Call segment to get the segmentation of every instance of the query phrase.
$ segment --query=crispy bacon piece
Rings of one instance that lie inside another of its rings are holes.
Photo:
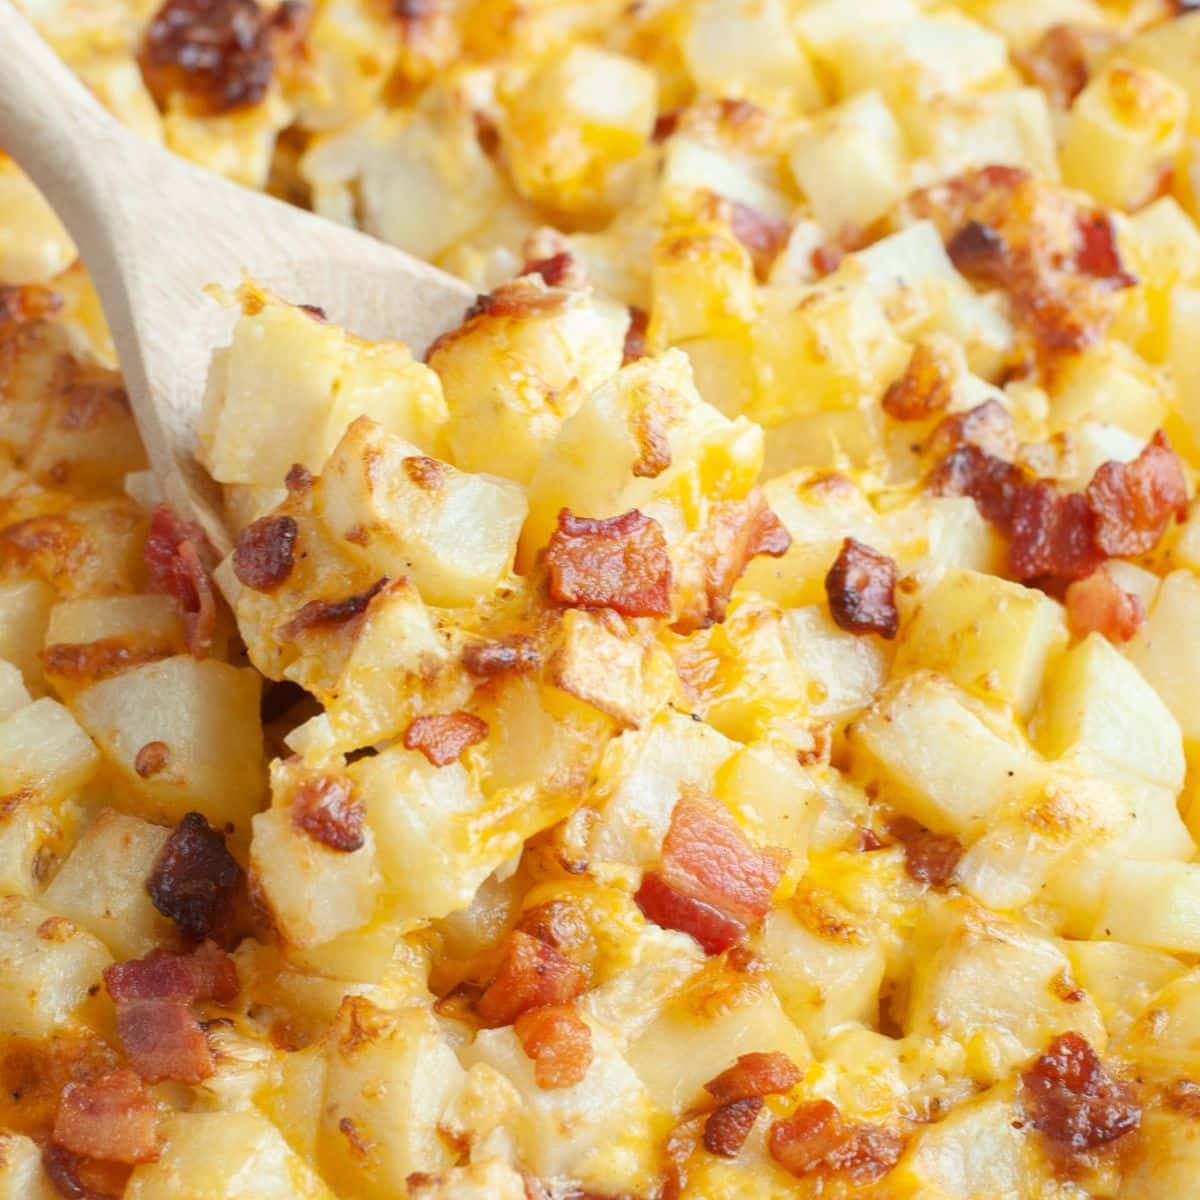
[[[974,501],[982,516],[1005,533],[1011,530],[1017,494],[1028,479],[1020,468],[971,444],[966,444],[951,452],[931,474],[927,487],[938,496],[968,496]]]
[[[471,713],[457,711],[449,714],[425,715],[414,719],[405,730],[403,744],[408,750],[419,750],[433,766],[442,767],[457,761],[465,749],[487,738],[489,727],[483,719]]]
[[[953,363],[933,343],[922,341],[915,346],[903,374],[889,385],[882,398],[881,404],[886,414],[900,421],[918,421],[927,419],[946,409],[952,399],[954,376]]]
[[[60,311],[62,304],[61,296],[49,288],[35,284],[17,286],[0,286],[0,326],[29,324],[49,317]]]
[[[600,519],[580,518],[563,508],[546,553],[551,601],[563,606],[612,609],[627,617],[663,617],[670,614],[671,565],[662,528],[658,523],[635,509],[615,517]]]
[[[706,1091],[720,1104],[727,1104],[748,1098],[787,1093],[802,1079],[800,1071],[788,1056],[780,1052],[751,1052],[740,1056],[734,1064],[704,1085]]]
[[[135,772],[142,778],[151,778],[161,773],[166,767],[170,759],[170,749],[166,742],[155,740],[144,744],[135,755],[134,766]]]
[[[825,587],[831,614],[836,624],[842,629],[855,634],[877,633],[886,639],[895,638],[899,619],[894,596],[897,573],[895,560],[848,536],[843,542],[841,551],[826,576]]]
[[[216,594],[207,564],[212,558],[212,550],[202,529],[197,524],[180,519],[168,505],[160,504],[152,512],[143,557],[153,583],[157,589],[174,597],[183,614],[189,651],[197,658],[204,658],[211,647],[217,616]]]
[[[359,850],[364,844],[364,805],[354,793],[349,779],[317,774],[313,774],[303,781],[297,790],[291,808],[292,820],[295,826],[315,841],[335,851],[352,852]]]
[[[990,226],[976,220],[968,220],[947,242],[947,252],[955,267],[970,279],[982,284],[1002,284],[1007,281],[1011,258],[1008,244],[1002,235]]]
[[[94,682],[112,677],[134,667],[170,656],[172,648],[165,646],[137,647],[124,637],[112,636],[85,643],[57,643],[47,646],[40,654],[43,667],[48,674],[76,682]]]
[[[271,82],[274,65],[269,26],[263,11],[254,0],[166,0],[148,27],[139,56],[143,77],[160,107],[165,108],[173,95],[183,95],[194,115],[211,116],[255,106],[265,97]]]
[[[1030,49],[1014,54],[1015,61],[1028,80],[1041,88],[1056,106],[1067,109],[1087,84],[1089,77],[1087,56],[1088,44],[1086,36],[1090,31],[1068,24],[1057,24],[1050,27]]]
[[[69,1082],[63,1091],[53,1127],[53,1141],[75,1155],[130,1164],[153,1161],[158,1156],[157,1111],[141,1080],[132,1070],[120,1069],[88,1083]]]
[[[990,399],[969,410],[946,417],[935,428],[926,445],[926,450],[942,461],[964,446],[974,446],[1008,467],[1007,460],[1018,449],[1012,416],[997,400]],[[1019,476],[1020,472],[1015,468],[1009,468]]]
[[[897,817],[888,824],[889,831],[904,847],[906,871],[913,880],[938,888],[944,888],[950,881],[964,852],[964,847],[955,836],[936,834],[909,817]]]
[[[1137,279],[1124,269],[1121,260],[1114,227],[1110,215],[1101,209],[1080,217],[1078,222],[1079,246],[1075,261],[1078,270],[1084,274],[1106,283],[1115,290],[1137,285]]]
[[[750,1096],[723,1105],[709,1114],[705,1121],[702,1141],[709,1152],[720,1157],[735,1158],[741,1149],[764,1105],[763,1099],[759,1096]]]
[[[491,1028],[511,1024],[523,1013],[546,1006],[567,1004],[578,996],[586,986],[585,970],[557,949],[519,929],[509,934],[498,973],[478,1001],[476,1011],[481,1020]]]
[[[298,531],[297,523],[291,516],[279,515],[260,518],[243,529],[239,535],[233,555],[233,570],[239,581],[246,586],[260,592],[272,592],[290,577],[294,566],[294,554]]]
[[[647,311],[637,306],[630,305],[629,310],[629,323],[624,337],[622,361],[623,366],[646,356],[647,352],[647,336],[649,317]]]
[[[704,574],[704,591],[697,605],[682,613],[673,627],[678,632],[688,632],[724,620],[732,591],[751,560],[759,554],[779,558],[786,554],[792,543],[791,535],[768,504],[762,489],[756,488],[742,501],[716,502],[705,535]]]
[[[767,216],[751,206],[735,201],[728,201],[730,226],[734,235],[750,254],[759,278],[765,277],[775,259],[787,243],[791,233],[791,226],[787,221]]]
[[[584,1080],[594,1058],[590,1026],[579,1016],[574,1004],[559,1004],[534,1009],[521,1014],[514,1023],[514,1031],[526,1055],[533,1061],[535,1083],[544,1090],[556,1090],[576,1086]]]
[[[1200,1120],[1200,1084],[1186,1078],[1179,1078],[1169,1085],[1164,1094],[1164,1101],[1170,1109],[1194,1120]]]
[[[1081,579],[1092,573],[1102,562],[1105,554],[1096,546],[1097,519],[1085,496],[1075,493],[1063,494],[1054,484],[1044,480],[1037,480],[1018,489],[1013,509],[1008,562],[1009,572],[1019,581],[1047,577],[1069,580]]]
[[[390,578],[384,575],[370,587],[364,591],[336,601],[316,600],[308,602],[287,622],[277,630],[278,636],[285,640],[293,640],[299,635],[311,629],[343,625],[365,613],[372,600],[391,583]]]
[[[104,971],[104,981],[116,1007],[118,1034],[131,1065],[149,1083],[171,1078],[194,1084],[212,1075],[212,1057],[204,1033],[188,1005],[199,1000],[230,1001],[238,992],[237,970],[229,955],[207,942],[190,955],[155,952],[145,958],[112,965]]]
[[[235,900],[243,879],[243,871],[226,846],[224,834],[210,826],[202,813],[190,812],[183,817],[167,839],[146,881],[146,888],[156,909],[175,922],[184,937],[198,941],[225,933],[231,925]]]
[[[798,1178],[831,1182],[835,1180],[855,1184],[871,1183],[883,1177],[895,1165],[903,1149],[902,1138],[879,1125],[845,1122],[835,1104],[827,1100],[815,1100],[800,1105],[791,1116],[777,1121],[771,1126],[768,1142],[770,1154],[784,1169]]]
[[[311,490],[314,482],[311,472],[300,463],[294,463],[289,469],[285,478],[285,485],[289,495],[302,495]]]
[[[635,898],[646,917],[665,928],[678,929],[694,937],[708,955],[723,952],[742,938],[748,926],[761,919],[769,908],[772,894],[786,866],[787,852],[777,849],[755,850],[715,802],[684,794],[676,804],[662,850],[662,870],[646,874]]]
[[[1096,516],[1096,542],[1106,555],[1132,556],[1147,553],[1157,544],[1173,516],[1183,520],[1187,505],[1187,488],[1180,462],[1163,433],[1159,430],[1135,460],[1129,463],[1108,462],[1098,468],[1086,489],[1087,501]]]
[[[538,274],[549,287],[581,288],[587,285],[587,277],[583,265],[577,257],[568,250],[562,250],[546,257],[527,262],[523,267],[522,274]]]
[[[1116,1140],[1137,1128],[1141,1122],[1141,1112],[1132,1086],[1111,1076],[1085,1038],[1077,1032],[1067,1032],[1055,1038],[1044,1053],[1022,1077],[1024,1103],[1031,1123],[1058,1147],[1075,1152],[1091,1150]]]
[[[1092,632],[1098,632],[1112,642],[1128,642],[1145,619],[1146,611],[1140,598],[1120,588],[1107,572],[1101,569],[1086,578],[1071,583],[1066,590],[1066,603],[1068,622],[1073,635],[1082,639]]]
[[[70,1200],[119,1200],[123,1196],[130,1171],[129,1165],[79,1156],[52,1141],[42,1147],[42,1167],[58,1195]]]
[[[529,318],[556,312],[569,302],[570,295],[566,290],[546,287],[539,281],[519,278],[501,285],[489,293],[479,295],[464,316],[464,323],[479,316]],[[453,337],[455,330],[441,336],[445,338]],[[439,338],[431,347],[429,353],[438,345]]]
[[[508,673],[525,674],[536,670],[540,664],[540,657],[533,639],[524,635],[513,635],[497,641],[489,641],[469,644],[462,650],[461,663],[468,673],[477,678],[489,678]]]

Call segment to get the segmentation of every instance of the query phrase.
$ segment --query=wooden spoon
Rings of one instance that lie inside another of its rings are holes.
[[[111,117],[7,0],[0,0],[0,145],[33,180],[70,232],[97,290],[118,354],[137,424],[166,498],[178,511],[199,521],[222,552],[230,545],[222,524],[219,491],[195,461],[196,428],[213,350],[228,343],[236,313],[206,294],[208,284],[233,289],[247,277],[292,302],[319,305],[331,320],[368,339],[399,338],[420,355],[434,337],[459,321],[474,295],[464,283],[381,242],[217,177],[132,134]],[[280,421],[287,422],[286,397],[280,397]]]

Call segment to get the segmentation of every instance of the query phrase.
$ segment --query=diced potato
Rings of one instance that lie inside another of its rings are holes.
[[[0,722],[6,719],[32,702],[20,669],[11,663],[0,660]]]
[[[1104,902],[1096,921],[1095,938],[1103,937],[1177,953],[1200,953],[1200,864],[1123,861],[1115,865],[1108,879]]]
[[[810,716],[839,723],[852,716],[869,703],[883,684],[888,672],[888,654],[879,639],[857,637],[838,628],[825,608],[813,606],[786,610],[784,617],[791,649],[791,660],[804,681]]]
[[[1106,462],[1128,463],[1134,460],[1144,448],[1146,440],[1129,433],[1119,425],[1083,419],[1061,435],[1064,453],[1055,477],[1061,488],[1067,491],[1084,491],[1098,468]],[[1122,571],[1134,565],[1120,560],[1109,560],[1104,569],[1112,574],[1114,570]]]
[[[731,152],[720,150],[684,133],[677,133],[668,142],[662,167],[661,190],[667,196],[685,195],[699,191],[711,193],[730,201],[742,204],[767,217],[785,220],[790,214],[792,205],[787,196],[776,187],[778,181],[769,173],[757,168],[753,161]]]
[[[91,934],[37,903],[17,896],[0,897],[0,973],[6,984],[0,991],[0,1029],[2,1033],[42,1038],[67,1025],[101,980],[102,970],[113,961],[103,944]]]
[[[31,798],[7,801],[0,812],[0,895],[11,894],[35,897],[41,890],[47,870],[52,863],[61,858],[73,834],[77,816],[76,805],[69,803],[62,805],[44,803]]]
[[[1146,1113],[1139,1130],[1139,1153],[1134,1164],[1123,1176],[1120,1194],[1123,1200],[1173,1200],[1185,1194],[1200,1170],[1200,1126],[1190,1114],[1161,1109]]]
[[[1063,984],[1069,978],[1070,962],[1053,941],[1033,928],[1002,919],[968,900],[951,901],[929,917],[918,942],[905,1022],[906,1031],[931,1036],[944,1032],[962,1042],[968,1053],[968,1072],[979,1082],[996,1082],[1041,1051],[1055,1035],[1070,1030],[1079,1032],[1100,1050],[1105,1045],[1103,1023],[1092,1000],[1074,998]]]
[[[902,373],[910,351],[893,330],[876,296],[864,286],[825,281],[808,289],[770,289],[752,332],[758,395],[750,415],[769,426],[789,417],[853,408],[867,398],[876,403],[887,384]]]
[[[146,890],[146,880],[167,838],[168,829],[105,808],[85,832],[44,893],[44,904],[102,939],[118,960],[141,957],[170,939],[174,926],[154,906]]]
[[[87,643],[110,637],[137,636],[150,644],[178,644],[182,650],[183,624],[178,603],[169,595],[152,593],[143,595],[99,597],[58,602],[50,611],[45,636],[46,645]]]
[[[887,537],[899,566],[906,573],[954,568],[991,575],[1002,575],[1006,551],[1005,543],[994,527],[983,518],[975,504],[967,497],[919,496],[910,503],[886,514]]]
[[[294,822],[290,805],[294,790],[304,779],[303,769],[279,761],[272,767],[275,806],[253,817],[250,857],[251,870],[281,934],[289,944],[303,948],[319,945],[366,924],[375,911],[382,887],[373,830],[364,829],[362,846],[350,852],[323,845]]]
[[[389,908],[396,920],[410,924],[441,917],[467,905],[488,875],[520,849],[520,838],[515,832],[491,829],[482,794],[461,762],[435,768],[420,753],[397,746],[352,765],[349,774],[366,809],[368,823],[373,830]]]
[[[972,837],[979,834],[1005,801],[1029,783],[1038,764],[1030,749],[1001,737],[971,710],[966,696],[947,681],[927,673],[918,673],[886,689],[874,706],[848,729],[857,772],[885,783],[891,803],[929,827]]]
[[[1146,1070],[1173,1080],[1181,1076],[1194,1077],[1200,1070],[1200,970],[1193,969],[1168,983],[1156,993],[1115,1048],[1118,1052],[1138,1062]]]
[[[361,998],[349,997],[343,1003],[328,1046],[329,1065],[317,1158],[324,1174],[343,1181],[343,1189],[370,1200],[387,1200],[404,1192],[406,1177],[415,1172],[437,1172],[452,1165],[455,1156],[438,1131],[448,1106],[463,1084],[465,1073],[429,1011],[414,1006],[387,1013]]]
[[[507,1092],[512,1107],[504,1124],[511,1132],[518,1157],[540,1178],[572,1178],[587,1188],[607,1194],[645,1194],[658,1176],[657,1153],[668,1124],[630,1064],[620,1055],[615,1037],[602,1027],[589,1020],[593,1058],[583,1081],[572,1086],[549,1090],[537,1086],[532,1064],[511,1028],[481,1030],[462,1052],[464,1063],[478,1071],[482,1065],[499,1074],[498,1084]]]
[[[8,286],[48,282],[67,268],[76,257],[76,250],[64,227],[34,185],[9,158],[0,157],[0,210],[5,214],[4,227],[0,234],[0,277]]]
[[[629,1050],[626,1056],[657,1105],[676,1116],[697,1103],[704,1096],[703,1085],[731,1065],[740,1054],[752,1051],[781,1052],[803,1069],[811,1058],[804,1036],[784,1013],[774,990],[764,977],[738,977],[717,960],[707,969],[693,978]]]
[[[786,1014],[815,1046],[819,1047],[837,1026],[856,1021],[871,1027],[876,1022],[885,963],[883,950],[871,934],[855,925],[851,916],[832,897],[814,890],[802,890],[789,906],[778,908],[767,914],[757,941],[768,967],[768,975]]]
[[[514,181],[519,191],[529,199],[567,213],[604,211],[609,170],[637,154],[649,140],[657,111],[657,84],[654,74],[638,61],[579,43],[562,54],[551,56],[518,91],[507,97],[507,120],[502,127]]]
[[[527,486],[543,454],[564,421],[589,391],[620,368],[626,315],[619,309],[597,304],[575,293],[551,310],[517,315],[482,313],[437,341],[428,360],[442,382],[450,417],[444,433],[455,464],[463,471],[493,473]]]
[[[828,233],[835,235],[848,228],[866,228],[900,199],[906,188],[907,156],[903,136],[888,106],[878,91],[870,90],[821,115],[810,129],[802,130],[791,151],[789,161],[792,174],[809,201],[816,218]]]
[[[1163,425],[1168,409],[1170,394],[1159,373],[1121,342],[1108,341],[1068,360],[1060,373],[1055,376],[1051,415],[1053,428],[1068,431],[1084,421],[1098,421],[1118,426],[1145,442]]]
[[[16,665],[21,671],[27,688],[36,696],[44,693],[45,688],[39,654],[42,647],[51,608],[56,598],[53,589],[37,578],[0,580],[0,657]]]
[[[0,1133],[0,1196],[7,1200],[57,1200],[59,1194],[42,1168],[41,1149],[32,1138],[13,1132]]]
[[[1129,659],[1153,688],[1176,720],[1188,746],[1195,747],[1200,741],[1200,713],[1193,699],[1200,684],[1200,588],[1200,580],[1193,572],[1181,570],[1170,573],[1161,585],[1146,622],[1137,632],[1127,651]]]
[[[418,448],[392,435],[376,422],[361,417],[349,428],[330,459],[320,485],[320,515],[330,534],[346,544],[346,549],[394,579],[410,578],[427,602],[442,605],[468,605],[490,592],[511,568],[517,539],[527,509],[520,489],[507,479],[463,473],[450,465],[422,455]]]
[[[1012,706],[1018,717],[1027,718],[1035,705],[1047,662],[1068,643],[1063,608],[1040,591],[988,575],[951,567],[929,586],[921,590],[901,633],[894,670],[925,668],[945,675],[958,685],[981,698]]]
[[[1184,781],[1185,764],[1179,726],[1172,714],[1140,672],[1104,638],[1095,632],[1064,655],[1049,673],[1034,725],[1038,746],[1049,759],[1071,754],[1075,759],[1092,764],[1097,772],[1113,771],[1177,792]]]
[[[332,1200],[333,1194],[305,1161],[293,1152],[274,1125],[251,1107],[239,1112],[193,1112],[173,1114],[162,1126],[166,1143],[157,1161],[135,1168],[124,1193],[126,1200]]]
[[[99,764],[99,756],[94,745],[68,710],[54,700],[43,698],[21,708],[0,723],[0,795],[50,802],[60,801],[77,791],[94,775]]]
[[[1102,205],[1134,209],[1153,197],[1182,143],[1188,103],[1185,94],[1166,74],[1118,57],[1109,61],[1074,101],[1061,153],[1064,178],[1069,186],[1090,192]]]
[[[72,709],[106,756],[140,798],[149,817],[160,817],[174,825],[188,810],[200,810],[217,827],[229,821],[244,832],[264,793],[262,728],[259,716],[260,679],[255,672],[210,659],[201,661],[182,655],[147,664],[89,687],[73,699]],[[143,777],[136,769],[138,751],[151,742],[163,742],[168,749],[164,769]]]
[[[1153,996],[1173,980],[1183,974],[1185,967],[1178,959],[1162,951],[1112,941],[1070,941],[1063,946],[1071,961],[1075,981],[1096,1003],[1111,1037],[1123,1036],[1145,1010]]]
[[[715,95],[742,93],[767,98],[787,96],[801,112],[821,106],[822,92],[811,65],[792,28],[790,10],[782,0],[703,0],[695,6],[683,40],[683,53],[690,74],[700,89]]]
[[[828,63],[837,52],[842,41],[865,26],[882,27],[907,20],[918,15],[918,9],[912,0],[863,0],[852,10],[847,8],[841,0],[810,0],[794,15],[795,26],[802,40],[820,61]]]

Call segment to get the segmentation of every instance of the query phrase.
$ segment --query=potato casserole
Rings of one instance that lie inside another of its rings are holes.
[[[213,361],[196,455],[221,488],[235,548],[223,560],[189,517],[164,505],[144,457],[96,297],[66,233],[27,179],[0,153],[0,1197],[4,1200],[842,1200],[1184,1200],[1200,1194],[1200,286],[1200,12],[1183,0],[24,0],[41,32],[122,122],[205,167],[381,237],[466,279],[479,298],[430,348],[366,342],[326,320],[319,296],[277,296],[246,280],[231,342]]]

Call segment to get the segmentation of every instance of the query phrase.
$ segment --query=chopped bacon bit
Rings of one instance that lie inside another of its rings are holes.
[[[352,852],[359,850],[364,844],[364,807],[361,800],[355,796],[349,779],[325,775],[313,774],[303,781],[296,792],[291,809],[292,820],[295,826],[315,841],[335,851]]]
[[[765,275],[780,252],[787,243],[791,233],[791,226],[787,221],[770,217],[748,205],[735,201],[729,201],[730,225],[734,236],[750,254],[759,278]]]
[[[847,536],[837,558],[826,576],[825,587],[831,614],[836,624],[842,629],[855,634],[877,633],[886,639],[894,638],[898,629],[898,613],[894,598],[897,570],[894,560]]]
[[[588,608],[611,608],[627,617],[663,617],[670,614],[671,565],[662,528],[658,523],[635,509],[614,517],[602,519],[580,518],[564,508],[559,514],[557,530],[552,535],[546,554],[550,597],[558,605]]]
[[[570,250],[564,249],[546,257],[527,262],[523,267],[522,274],[538,274],[549,287],[581,288],[586,285],[587,280],[586,273],[580,260]]]
[[[933,494],[947,496],[968,496],[973,500],[984,518],[1004,532],[1011,532],[1017,495],[1027,481],[1025,473],[1018,467],[971,444],[967,444],[954,451],[943,460],[930,476],[928,485]]]
[[[637,306],[630,305],[629,310],[629,321],[624,338],[622,362],[623,366],[642,358],[647,355],[647,336],[649,317],[647,311]]]
[[[336,601],[315,600],[307,603],[287,622],[276,631],[282,640],[293,640],[299,635],[311,629],[343,625],[361,616],[368,608],[372,600],[390,584],[390,578],[384,575],[365,591]]]
[[[1186,483],[1180,462],[1163,433],[1158,431],[1136,459],[1129,463],[1109,462],[1099,467],[1086,489],[1086,498],[1097,519],[1096,542],[1106,555],[1132,556],[1147,553],[1157,544],[1173,516],[1182,520],[1186,513],[1187,499]]]
[[[298,309],[314,320],[318,324],[328,324],[328,316],[325,310],[320,306],[312,304],[298,304]],[[296,469],[298,464],[291,469]]]
[[[403,460],[402,465],[410,481],[423,490],[431,492],[437,491],[441,486],[446,476],[446,466],[441,462],[429,456],[409,456]]]
[[[910,817],[898,817],[889,822],[888,830],[904,848],[906,872],[913,880],[937,888],[944,888],[950,881],[964,852],[964,847],[954,836],[935,834]]]
[[[671,137],[676,131],[679,125],[682,111],[676,108],[659,114],[656,118],[652,133],[652,141],[659,144]]]
[[[569,298],[569,294],[563,289],[551,289],[538,282],[522,277],[501,285],[489,293],[479,295],[464,315],[464,323],[479,317],[512,317],[525,319],[550,314],[562,308]],[[432,345],[427,355],[432,354],[440,339]],[[441,338],[452,337],[456,331],[452,330]]]
[[[314,481],[311,472],[300,463],[294,463],[289,470],[285,478],[285,485],[290,495],[303,494],[311,490]]]
[[[168,764],[170,756],[169,746],[164,742],[156,740],[144,744],[137,752],[134,762],[134,769],[140,778],[152,778],[162,772]]]
[[[233,573],[243,585],[260,592],[272,592],[287,580],[293,571],[298,527],[294,518],[286,515],[261,517],[240,532],[233,555]]]
[[[201,1026],[187,1004],[172,1000],[133,1000],[117,1004],[116,1010],[117,1032],[128,1060],[140,1076],[152,1084],[171,1078],[186,1083],[199,1083],[213,1074],[214,1066],[211,1051]]]
[[[1066,592],[1067,617],[1071,632],[1078,638],[1083,638],[1092,632],[1098,632],[1112,642],[1128,642],[1146,618],[1145,607],[1139,597],[1123,590],[1105,570],[1101,569],[1086,578],[1071,583]]]
[[[1124,269],[1120,257],[1115,230],[1110,215],[1101,210],[1080,217],[1078,224],[1080,244],[1076,257],[1076,264],[1080,272],[1110,284],[1115,290],[1135,286],[1137,282],[1136,278]]]
[[[1193,1120],[1200,1119],[1200,1084],[1184,1077],[1174,1081],[1166,1090],[1164,1099],[1169,1108]]]
[[[0,328],[7,324],[16,325],[27,324],[42,320],[59,312],[62,307],[62,297],[57,293],[43,285],[30,284],[18,286],[0,286]]]
[[[420,716],[411,722],[404,733],[403,744],[408,750],[419,750],[433,766],[442,767],[456,762],[467,748],[485,739],[490,729],[484,719],[466,712],[458,711],[453,713]]]
[[[90,1176],[92,1172],[88,1169],[96,1165],[92,1161],[75,1154],[52,1141],[42,1149],[42,1167],[57,1193],[68,1200],[116,1200],[120,1193],[106,1189],[102,1192],[94,1186]]]
[[[759,1096],[750,1096],[724,1105],[710,1113],[705,1122],[703,1136],[705,1148],[712,1154],[726,1158],[736,1158],[764,1105],[763,1099]]]
[[[719,502],[713,505],[713,512],[705,533],[704,546],[704,592],[681,613],[673,628],[678,632],[689,632],[724,620],[732,591],[751,560],[760,554],[778,558],[787,553],[792,541],[790,533],[768,505],[762,489],[756,487],[745,500]]]
[[[138,58],[146,84],[162,109],[176,93],[185,97],[194,115],[211,116],[255,106],[267,95],[275,65],[267,18],[255,0],[167,0],[149,25]]]
[[[780,1052],[753,1052],[739,1056],[734,1064],[704,1085],[706,1091],[720,1104],[727,1104],[748,1098],[788,1093],[802,1078],[800,1071],[788,1056]]]
[[[889,385],[882,398],[882,407],[888,415],[899,421],[920,421],[946,409],[952,399],[955,371],[949,357],[932,343],[923,341],[915,346],[903,374]]]
[[[159,504],[152,513],[143,555],[155,588],[174,597],[184,616],[188,648],[195,657],[204,658],[211,646],[217,618],[216,592],[205,560],[211,560],[212,552],[206,536],[198,524],[180,519],[168,505]]]
[[[677,891],[656,872],[646,872],[634,899],[646,918],[663,928],[685,932],[695,939],[708,956],[719,954],[731,948],[745,935],[746,930],[743,924],[712,905],[684,895]]]
[[[818,277],[824,278],[837,270],[844,259],[846,253],[843,248],[835,243],[822,243],[813,250],[810,257],[811,264]]]
[[[1058,1147],[1075,1152],[1090,1150],[1119,1139],[1141,1125],[1141,1112],[1132,1086],[1111,1076],[1085,1038],[1077,1032],[1067,1032],[1056,1037],[1037,1061],[1022,1077],[1025,1104],[1031,1123]]]
[[[243,878],[243,870],[227,849],[224,834],[210,826],[202,814],[191,811],[183,817],[167,839],[147,879],[146,888],[156,909],[174,921],[184,937],[200,940],[228,931],[232,919],[234,902]]]
[[[1105,34],[1100,31],[1069,24],[1057,24],[1048,28],[1033,47],[1014,56],[1018,65],[1030,82],[1042,88],[1057,106],[1067,109],[1089,81],[1088,53]]]
[[[230,956],[211,943],[205,943],[192,953],[184,954],[156,951],[141,959],[127,961],[110,966],[104,970],[104,981],[113,1000],[119,1007],[122,1003],[155,1000],[188,1003],[205,999],[225,1003],[235,998],[239,989],[236,965]]]
[[[533,639],[524,635],[513,635],[497,641],[475,643],[465,646],[461,655],[462,665],[468,673],[478,678],[489,678],[508,673],[525,674],[536,670],[540,664],[540,657]]]
[[[514,1023],[514,1031],[526,1055],[533,1061],[535,1082],[542,1090],[556,1090],[576,1086],[585,1079],[594,1057],[591,1030],[572,1004],[560,1004],[534,1009],[521,1014]]]
[[[47,674],[75,682],[95,682],[112,677],[136,666],[163,659],[173,652],[166,646],[136,648],[124,637],[112,636],[85,643],[57,643],[47,646],[39,656]]]
[[[53,1141],[75,1155],[131,1164],[153,1161],[158,1156],[157,1111],[140,1078],[132,1070],[120,1069],[88,1083],[69,1082],[63,1090],[53,1129]]]
[[[515,930],[508,935],[504,956],[497,974],[478,1001],[476,1012],[485,1025],[493,1027],[511,1024],[522,1014],[537,1008],[568,1003],[576,998],[586,987],[585,970],[557,949],[520,930]]]
[[[1003,236],[989,226],[975,220],[969,220],[947,243],[947,252],[955,267],[964,274],[980,283],[1000,284],[1005,282],[1010,266],[1008,245]]]
[[[990,399],[969,410],[946,417],[935,427],[925,449],[940,459],[946,458],[962,446],[971,445],[1002,461],[1015,452],[1017,445],[1012,415],[997,400]]]
[[[770,1155],[788,1172],[801,1179],[838,1180],[856,1184],[870,1183],[882,1178],[895,1165],[903,1149],[902,1139],[890,1130],[874,1124],[845,1122],[836,1106],[828,1100],[817,1100],[801,1104],[791,1116],[775,1122],[769,1132]]]
[[[1094,572],[1105,558],[1096,541],[1097,519],[1086,498],[1076,493],[1064,494],[1048,481],[1037,480],[1022,487],[1017,494],[1013,509],[1008,564],[1010,573],[1019,580],[1049,577],[1067,580],[1081,579]]]

